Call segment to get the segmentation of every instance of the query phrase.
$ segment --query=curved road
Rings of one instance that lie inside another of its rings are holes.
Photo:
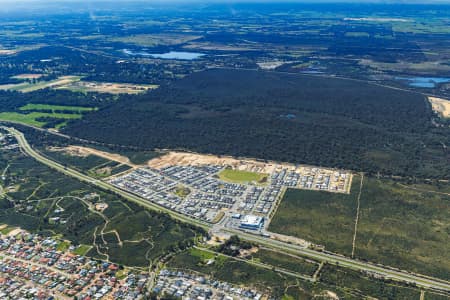
[[[221,231],[231,234],[237,235],[242,238],[262,245],[280,250],[288,251],[314,259],[349,268],[356,270],[376,273],[377,274],[397,281],[413,283],[420,287],[438,290],[450,293],[450,282],[436,278],[410,273],[405,271],[395,270],[387,267],[366,262],[327,252],[322,252],[283,242],[247,233],[237,230],[222,227]],[[195,225],[207,230],[211,228],[212,225],[192,218],[152,203],[131,193],[122,190],[108,183],[92,178],[77,171],[68,168],[41,155],[31,147],[22,133],[14,128],[2,127],[15,136],[21,148],[29,155],[38,161],[60,172],[103,189],[111,191],[125,198],[142,206],[153,210],[165,212],[171,215],[175,219]]]

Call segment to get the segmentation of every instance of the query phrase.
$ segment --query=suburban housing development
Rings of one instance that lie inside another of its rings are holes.
[[[189,0],[163,1],[123,0],[0,0],[0,300],[26,299],[39,300],[116,300],[319,300],[447,300],[450,295],[450,0],[365,1]]]

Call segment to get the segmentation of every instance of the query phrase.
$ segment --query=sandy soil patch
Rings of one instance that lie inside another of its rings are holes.
[[[17,51],[16,50],[0,49],[0,55],[12,55],[17,53]]]
[[[37,79],[41,78],[44,74],[20,74],[15,76],[11,77],[13,78],[18,79]]]
[[[148,163],[149,166],[156,169],[160,169],[165,167],[174,165],[189,166],[217,165],[222,166],[230,166],[234,169],[253,172],[264,173],[270,173],[281,166],[281,165],[273,163],[266,163],[253,160],[244,160],[233,158],[234,157],[209,155],[193,153],[171,151],[165,155],[151,160]]]
[[[51,81],[40,81],[36,83],[32,83],[24,82],[16,84],[10,84],[0,85],[0,90],[16,90],[22,92],[30,92],[42,89],[49,88],[54,88],[62,85],[66,85],[73,82],[80,80],[80,76],[63,76]]]
[[[100,168],[96,170],[95,171],[96,174],[101,175],[107,176],[111,175],[112,169],[112,168],[107,166],[107,167]]]
[[[239,257],[244,258],[256,253],[260,250],[259,249],[258,247],[253,247],[249,249],[240,249],[239,252]]]
[[[10,90],[16,88],[20,85],[22,84],[2,84],[4,85],[0,85],[0,90]]]
[[[111,94],[136,94],[146,92],[147,90],[154,89],[158,88],[158,85],[141,85],[121,83],[107,83],[93,82],[80,81],[74,82],[66,85],[62,85],[57,88],[62,89],[73,89],[78,90],[78,89],[88,92],[113,93]]]
[[[217,246],[222,244],[231,237],[229,234],[221,233],[214,233],[210,239],[206,242],[208,245]]]
[[[129,158],[118,154],[115,154],[91,148],[79,146],[69,145],[71,146],[63,147],[64,148],[54,147],[48,148],[48,150],[53,151],[61,151],[65,152],[70,155],[75,156],[85,157],[91,155],[95,155],[113,161],[115,161],[132,167],[136,166],[130,162]]]
[[[303,247],[308,247],[312,244],[311,243],[303,239],[291,236],[284,235],[280,234],[273,233],[271,232],[270,234],[272,239],[273,239],[288,243],[299,245]]]
[[[77,76],[61,76],[63,77],[59,77],[58,80],[51,82],[50,82],[44,86],[47,87],[51,87],[63,85],[68,84],[74,81],[79,80],[79,77]]]
[[[434,97],[428,97],[428,99],[430,102],[434,111],[439,114],[444,118],[450,118],[450,100]]]
[[[81,157],[85,157],[89,155],[88,153],[80,151],[80,150],[76,148],[72,148],[71,146],[67,147],[47,147],[48,152],[49,151],[56,152],[64,152],[69,155],[74,156]]]
[[[329,296],[329,299],[339,300],[340,299],[337,295],[337,294],[331,291],[327,291],[326,294],[328,298]]]
[[[258,62],[257,64],[261,69],[268,70],[273,70],[280,66],[281,66],[286,63],[285,62],[279,61],[273,61],[269,62]]]
[[[17,228],[13,230],[6,235],[9,236],[15,236],[21,233],[22,231],[22,229],[18,228]]]

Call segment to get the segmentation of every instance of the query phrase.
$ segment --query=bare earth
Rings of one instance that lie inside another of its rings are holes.
[[[114,161],[127,165],[131,167],[135,167],[135,165],[130,162],[129,158],[118,154],[115,154],[91,148],[71,145],[63,148],[53,147],[49,148],[50,151],[62,151],[67,153],[73,156],[77,156],[84,157],[91,155],[95,155],[109,160]]]
[[[15,54],[18,52],[15,50],[10,50],[4,49],[0,49],[0,55],[10,55]]]
[[[273,70],[280,66],[281,66],[286,63],[282,61],[271,61],[267,62],[258,62],[257,64],[261,69],[268,70]]]
[[[428,99],[430,102],[434,111],[439,114],[444,118],[450,118],[450,100],[434,97],[428,97]]]
[[[76,82],[72,82],[68,84],[59,86],[58,89],[69,89],[69,90],[73,89],[77,90],[80,89],[89,92],[111,93],[114,94],[136,94],[145,92],[150,89],[154,89],[158,88],[158,85],[141,85],[121,83],[104,83],[96,82],[78,81]]]
[[[18,74],[20,75],[13,76],[13,78],[20,79],[38,79],[42,77],[44,75],[42,74]]]
[[[164,167],[175,165],[186,166],[218,165],[223,166],[230,166],[239,170],[263,173],[271,173],[280,165],[275,163],[269,163],[259,162],[255,160],[242,160],[227,156],[219,156],[202,154],[171,151],[165,155],[151,160],[148,163],[149,166],[156,169],[160,169]]]

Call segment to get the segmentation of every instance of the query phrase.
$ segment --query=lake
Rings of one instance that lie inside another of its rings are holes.
[[[407,81],[409,86],[423,88],[432,88],[436,87],[437,84],[450,82],[450,78],[442,77],[395,77],[395,79],[400,80]]]
[[[194,52],[184,52],[172,51],[165,53],[155,53],[155,54],[142,51],[138,52],[135,52],[130,50],[124,49],[123,51],[125,54],[139,56],[143,56],[156,58],[165,59],[187,60],[192,60],[197,59],[205,55],[206,54]]]

